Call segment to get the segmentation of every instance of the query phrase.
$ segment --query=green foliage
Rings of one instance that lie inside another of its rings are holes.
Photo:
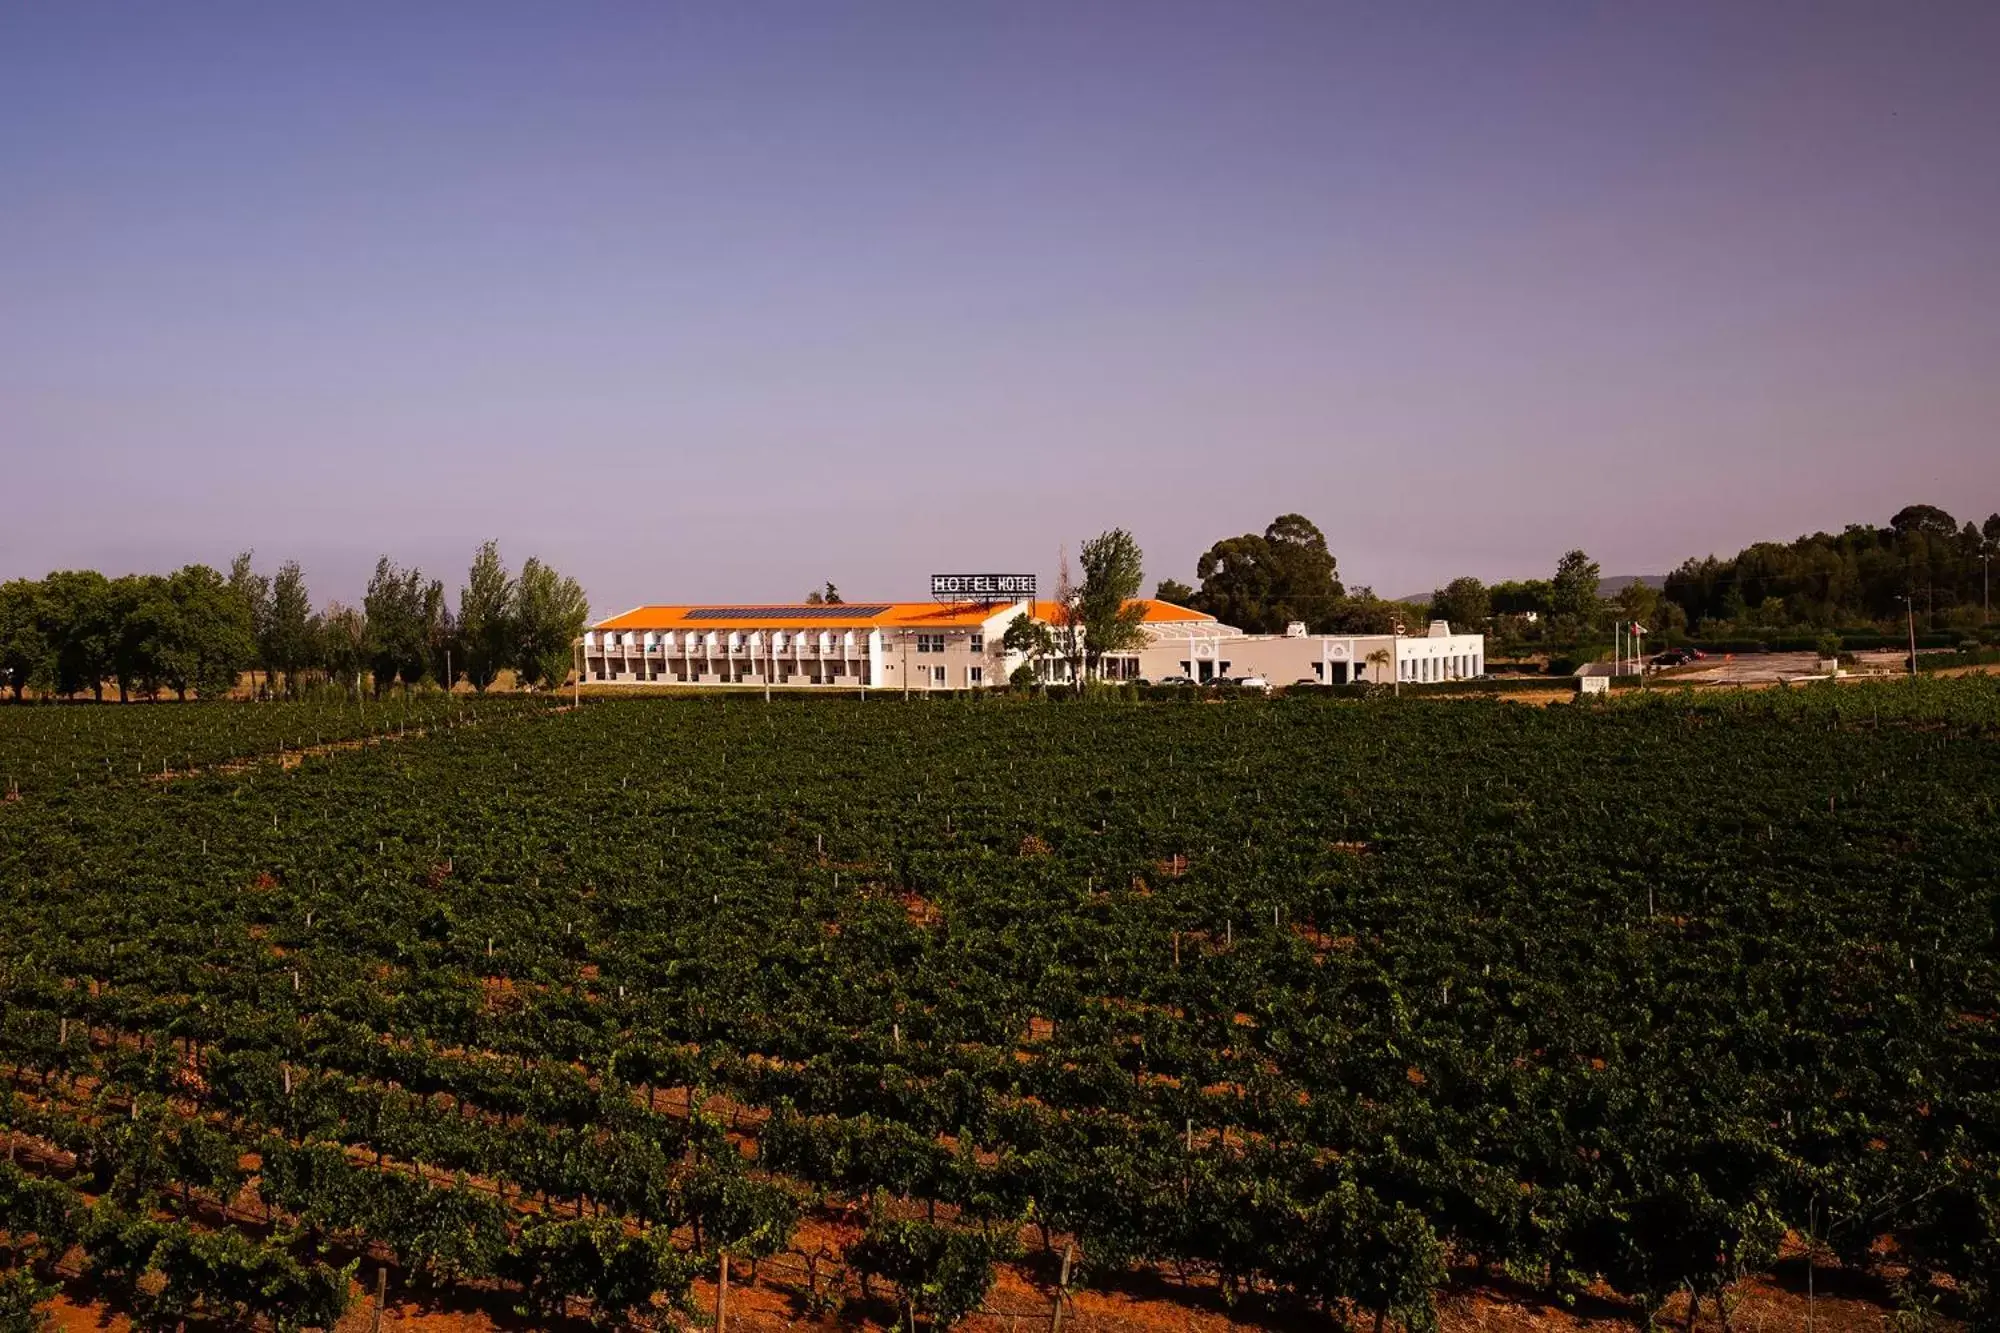
[[[1429,612],[1430,618],[1447,620],[1456,633],[1481,633],[1492,613],[1491,596],[1483,583],[1475,577],[1460,577],[1434,592]]]
[[[672,1249],[664,1236],[650,1232],[630,1235],[616,1222],[592,1219],[529,1222],[506,1258],[505,1274],[521,1286],[520,1314],[545,1320],[565,1316],[571,1299],[589,1299],[592,1322],[619,1325],[633,1312],[649,1308],[659,1296],[672,1308],[689,1309],[688,1291],[695,1274],[696,1262]]]
[[[1247,534],[1217,542],[1196,564],[1201,590],[1185,603],[1226,623],[1252,632],[1280,634],[1291,621],[1303,621],[1315,632],[1331,628],[1345,593],[1324,534],[1305,517],[1290,513],[1273,520],[1262,534]]]
[[[0,1271],[0,1333],[40,1333],[54,1326],[52,1317],[45,1307],[58,1290],[55,1284],[42,1281],[25,1268]]]
[[[1902,509],[1883,527],[1852,523],[1838,533],[1819,532],[1788,542],[1758,542],[1725,559],[1711,557],[1687,560],[1668,577],[1665,596],[1682,609],[1692,631],[1713,634],[1719,622],[1736,629],[1751,625],[1823,627],[1905,621],[1904,597],[1913,597],[1919,625],[1980,622],[1988,569],[1981,558],[2000,550],[2000,515],[1990,516],[1982,527],[1958,522],[1934,506],[1914,505]]]
[[[426,584],[419,568],[402,569],[385,555],[379,559],[362,601],[366,624],[366,660],[377,696],[398,680],[409,689],[430,676],[429,640],[432,616],[431,586]]]
[[[477,691],[484,693],[501,671],[512,665],[518,634],[514,621],[515,584],[499,557],[497,542],[489,540],[481,546],[470,567],[467,583],[461,588],[458,615],[459,629],[464,644],[464,675]]]
[[[1075,596],[1074,619],[1082,630],[1085,673],[1094,675],[1104,656],[1136,647],[1143,642],[1144,605],[1137,600],[1143,576],[1143,555],[1132,536],[1123,529],[1114,529],[1082,543],[1078,560],[1084,578]]]
[[[524,685],[550,688],[563,684],[573,665],[573,644],[581,634],[589,614],[588,601],[580,585],[573,579],[562,575],[533,556],[523,566],[517,585],[514,616],[517,639],[514,662]]]
[[[1060,708],[823,699],[770,709],[752,700],[609,701],[559,713],[526,699],[213,708],[0,710],[0,763],[22,766],[24,799],[0,806],[0,1059],[35,1096],[6,1100],[0,1119],[77,1157],[73,1182],[0,1172],[0,1227],[19,1267],[78,1244],[107,1290],[215,1320],[246,1318],[250,1273],[309,1287],[319,1246],[380,1243],[421,1283],[508,1282],[543,1324],[568,1296],[608,1321],[680,1292],[717,1247],[750,1259],[788,1245],[798,1197],[876,1202],[876,1227],[848,1258],[898,1288],[910,1314],[948,1322],[969,1305],[1018,1220],[1076,1238],[1087,1274],[1158,1264],[1422,1328],[1448,1251],[1565,1290],[1602,1280],[1642,1306],[1680,1289],[1713,1299],[1768,1262],[1775,1228],[1812,1232],[1847,1263],[1876,1265],[1882,1236],[1948,1318],[1988,1317],[1999,1171],[1991,1136],[1995,912],[1980,869],[1995,860],[2000,681],[1973,677],[1736,693],[1660,690],[1580,708],[1339,698]],[[342,714],[366,736],[408,719],[423,737],[157,783],[132,770],[162,745],[211,757],[257,753]],[[256,1187],[277,1213],[266,1254],[195,1242],[171,1216],[236,1188],[227,1141],[262,1158]]]
[[[1601,607],[1598,589],[1600,577],[1599,566],[1581,550],[1571,550],[1561,558],[1549,587],[1549,605],[1551,614],[1583,628],[1589,627],[1599,616]]]
[[[848,1253],[849,1263],[861,1274],[890,1283],[906,1321],[913,1315],[922,1317],[935,1329],[951,1328],[978,1307],[995,1281],[995,1263],[1012,1255],[1011,1242],[983,1231],[946,1227],[920,1220],[889,1220],[877,1218]]]

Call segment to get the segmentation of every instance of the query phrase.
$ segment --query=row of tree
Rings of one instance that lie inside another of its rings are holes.
[[[121,699],[161,695],[221,697],[248,672],[260,673],[259,691],[293,696],[320,683],[360,691],[366,681],[378,695],[398,683],[406,688],[464,680],[482,692],[508,669],[522,686],[558,686],[571,670],[572,645],[588,617],[588,601],[579,583],[532,556],[513,576],[490,540],[476,554],[454,609],[440,581],[381,557],[358,608],[333,601],[316,612],[301,569],[293,560],[269,575],[255,571],[250,552],[238,556],[227,574],[195,563],[168,575],[130,574],[111,579],[94,570],[57,571],[40,580],[16,579],[0,585],[0,681],[18,701],[28,690],[44,696],[103,695],[110,684]]]
[[[1851,524],[1839,534],[1818,533],[1789,543],[1757,542],[1732,557],[1689,559],[1664,580],[1664,589],[1636,579],[1608,597],[1602,593],[1600,567],[1582,549],[1564,553],[1551,577],[1488,584],[1473,576],[1456,578],[1434,591],[1429,603],[1384,601],[1367,588],[1346,589],[1322,530],[1300,514],[1281,515],[1263,531],[1217,541],[1197,562],[1198,587],[1167,578],[1158,584],[1155,597],[1199,610],[1251,632],[1277,633],[1300,621],[1313,633],[1379,634],[1432,618],[1447,620],[1459,632],[1485,632],[1501,647],[1538,642],[1572,643],[1607,633],[1613,622],[1637,622],[1656,635],[1775,628],[1832,628],[1902,621],[1908,608],[1932,628],[1969,627],[1987,622],[1991,560],[2000,553],[2000,513],[1977,525],[1925,504],[1898,510],[1885,527]]]
[[[1987,620],[1991,560],[2000,555],[2000,512],[1988,516],[1982,525],[1960,521],[1936,506],[1911,505],[1896,513],[1885,527],[1853,523],[1838,534],[1820,532],[1788,542],[1758,542],[1723,560],[1712,556],[1686,561],[1666,579],[1665,595],[1694,628],[1839,627],[1904,620],[1907,610],[1932,629],[1969,628]]]

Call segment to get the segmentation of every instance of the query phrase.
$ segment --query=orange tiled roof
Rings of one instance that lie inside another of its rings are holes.
[[[1145,608],[1145,624],[1212,622],[1214,617],[1179,605],[1153,599],[1134,599]],[[1033,613],[1036,619],[1047,621],[1055,620],[1058,604],[1052,601],[1036,601],[1033,606]]]
[[[772,629],[835,629],[853,627],[925,629],[929,628],[978,627],[1015,604],[907,602],[898,603],[854,601],[832,605],[766,603],[736,607],[724,605],[647,605],[595,623],[591,628],[601,630],[652,630],[686,628],[741,630]],[[788,613],[811,612],[810,618]],[[853,609],[842,615],[843,604]]]

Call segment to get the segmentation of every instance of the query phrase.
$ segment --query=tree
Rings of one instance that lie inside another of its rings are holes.
[[[298,561],[286,561],[271,582],[260,646],[266,672],[283,674],[287,695],[295,697],[299,694],[300,675],[310,666],[313,652],[311,599]]]
[[[1394,665],[1394,657],[1388,648],[1376,648],[1369,653],[1365,659],[1368,664],[1376,669],[1376,683],[1380,683],[1384,673]]]
[[[185,700],[190,689],[203,698],[223,698],[255,659],[253,630],[248,607],[220,573],[205,565],[189,565],[171,575],[165,583],[164,623],[158,626],[159,666],[162,680]]]
[[[1598,589],[1601,568],[1580,549],[1572,549],[1561,558],[1550,586],[1551,611],[1554,615],[1567,618],[1580,625],[1588,625],[1601,610]]]
[[[1496,615],[1545,616],[1552,612],[1552,587],[1546,580],[1509,580],[1492,586],[1489,590],[1489,600],[1492,613]]]
[[[1106,655],[1123,651],[1144,642],[1145,606],[1137,600],[1143,576],[1143,555],[1129,531],[1115,528],[1083,543],[1078,557],[1084,578],[1075,598],[1076,618],[1081,627],[1085,674],[1095,674]]]
[[[380,558],[362,599],[367,628],[367,657],[377,697],[399,678],[407,690],[427,675],[429,641],[424,586],[420,569],[401,570],[386,555]]]
[[[109,581],[95,570],[55,571],[42,580],[36,604],[42,638],[49,653],[44,665],[52,668],[51,692],[67,696],[88,690],[101,699],[103,679],[111,673],[113,630],[110,614]]]
[[[514,621],[515,584],[501,560],[496,541],[488,540],[476,553],[459,599],[459,633],[463,643],[465,676],[476,691],[483,693],[491,686],[501,670],[512,667],[519,634]]]
[[[463,657],[457,622],[446,600],[442,581],[433,579],[423,590],[422,613],[425,651],[424,675],[440,682],[449,693]]]
[[[1198,594],[1196,589],[1185,583],[1170,578],[1159,581],[1154,594],[1155,600],[1179,606],[1189,606]]]
[[[1958,533],[1958,523],[1947,511],[1930,505],[1918,504],[1907,506],[1899,511],[1890,519],[1890,529],[1899,536],[1918,534],[1948,540]]]
[[[1457,633],[1476,633],[1483,628],[1492,615],[1491,599],[1485,585],[1475,577],[1466,576],[1455,579],[1433,594],[1430,617],[1448,621]]]
[[[1013,617],[1002,637],[1002,649],[1009,654],[1019,655],[1025,659],[1016,672],[1016,676],[1022,671],[1029,672],[1027,684],[1040,678],[1039,666],[1042,661],[1055,655],[1057,647],[1054,633],[1050,626],[1023,612]],[[1010,677],[1010,684],[1020,686],[1025,682]]]
[[[819,588],[808,593],[805,599],[806,605],[843,605],[842,600],[835,585],[830,581],[824,584],[823,590]]]
[[[1305,517],[1292,513],[1273,520],[1262,535],[1248,534],[1218,542],[1199,559],[1196,572],[1202,586],[1189,605],[1229,624],[1254,632],[1279,633],[1292,621],[1302,621],[1317,632],[1330,628],[1345,594],[1337,576],[1337,566],[1323,533]]]
[[[589,615],[588,599],[575,579],[563,576],[533,556],[523,566],[516,589],[515,614],[517,645],[515,658],[523,685],[552,687],[561,686],[573,664],[574,643],[582,632]]]
[[[24,690],[39,676],[54,674],[48,664],[49,648],[42,632],[38,607],[40,587],[36,580],[16,579],[0,585],[0,678],[19,701]]]
[[[319,663],[330,678],[349,682],[358,695],[361,673],[368,664],[368,633],[366,617],[360,609],[346,606],[336,601],[330,603],[319,618],[317,638]]]
[[[112,581],[109,588],[110,615],[115,627],[111,651],[111,671],[117,682],[121,703],[134,693],[156,697],[164,674],[162,660],[168,630],[175,618],[168,580],[156,575],[128,575]]]
[[[262,662],[262,649],[267,640],[267,632],[270,615],[270,579],[253,571],[253,552],[245,551],[238,554],[232,562],[228,578],[229,591],[241,602],[248,616],[257,661]],[[267,689],[270,684],[268,663],[264,663]]]

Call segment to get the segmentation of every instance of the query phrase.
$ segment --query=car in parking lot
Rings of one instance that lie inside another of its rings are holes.
[[[1182,675],[1171,675],[1162,678],[1158,683],[1164,686],[1190,686],[1196,683],[1192,678]]]

